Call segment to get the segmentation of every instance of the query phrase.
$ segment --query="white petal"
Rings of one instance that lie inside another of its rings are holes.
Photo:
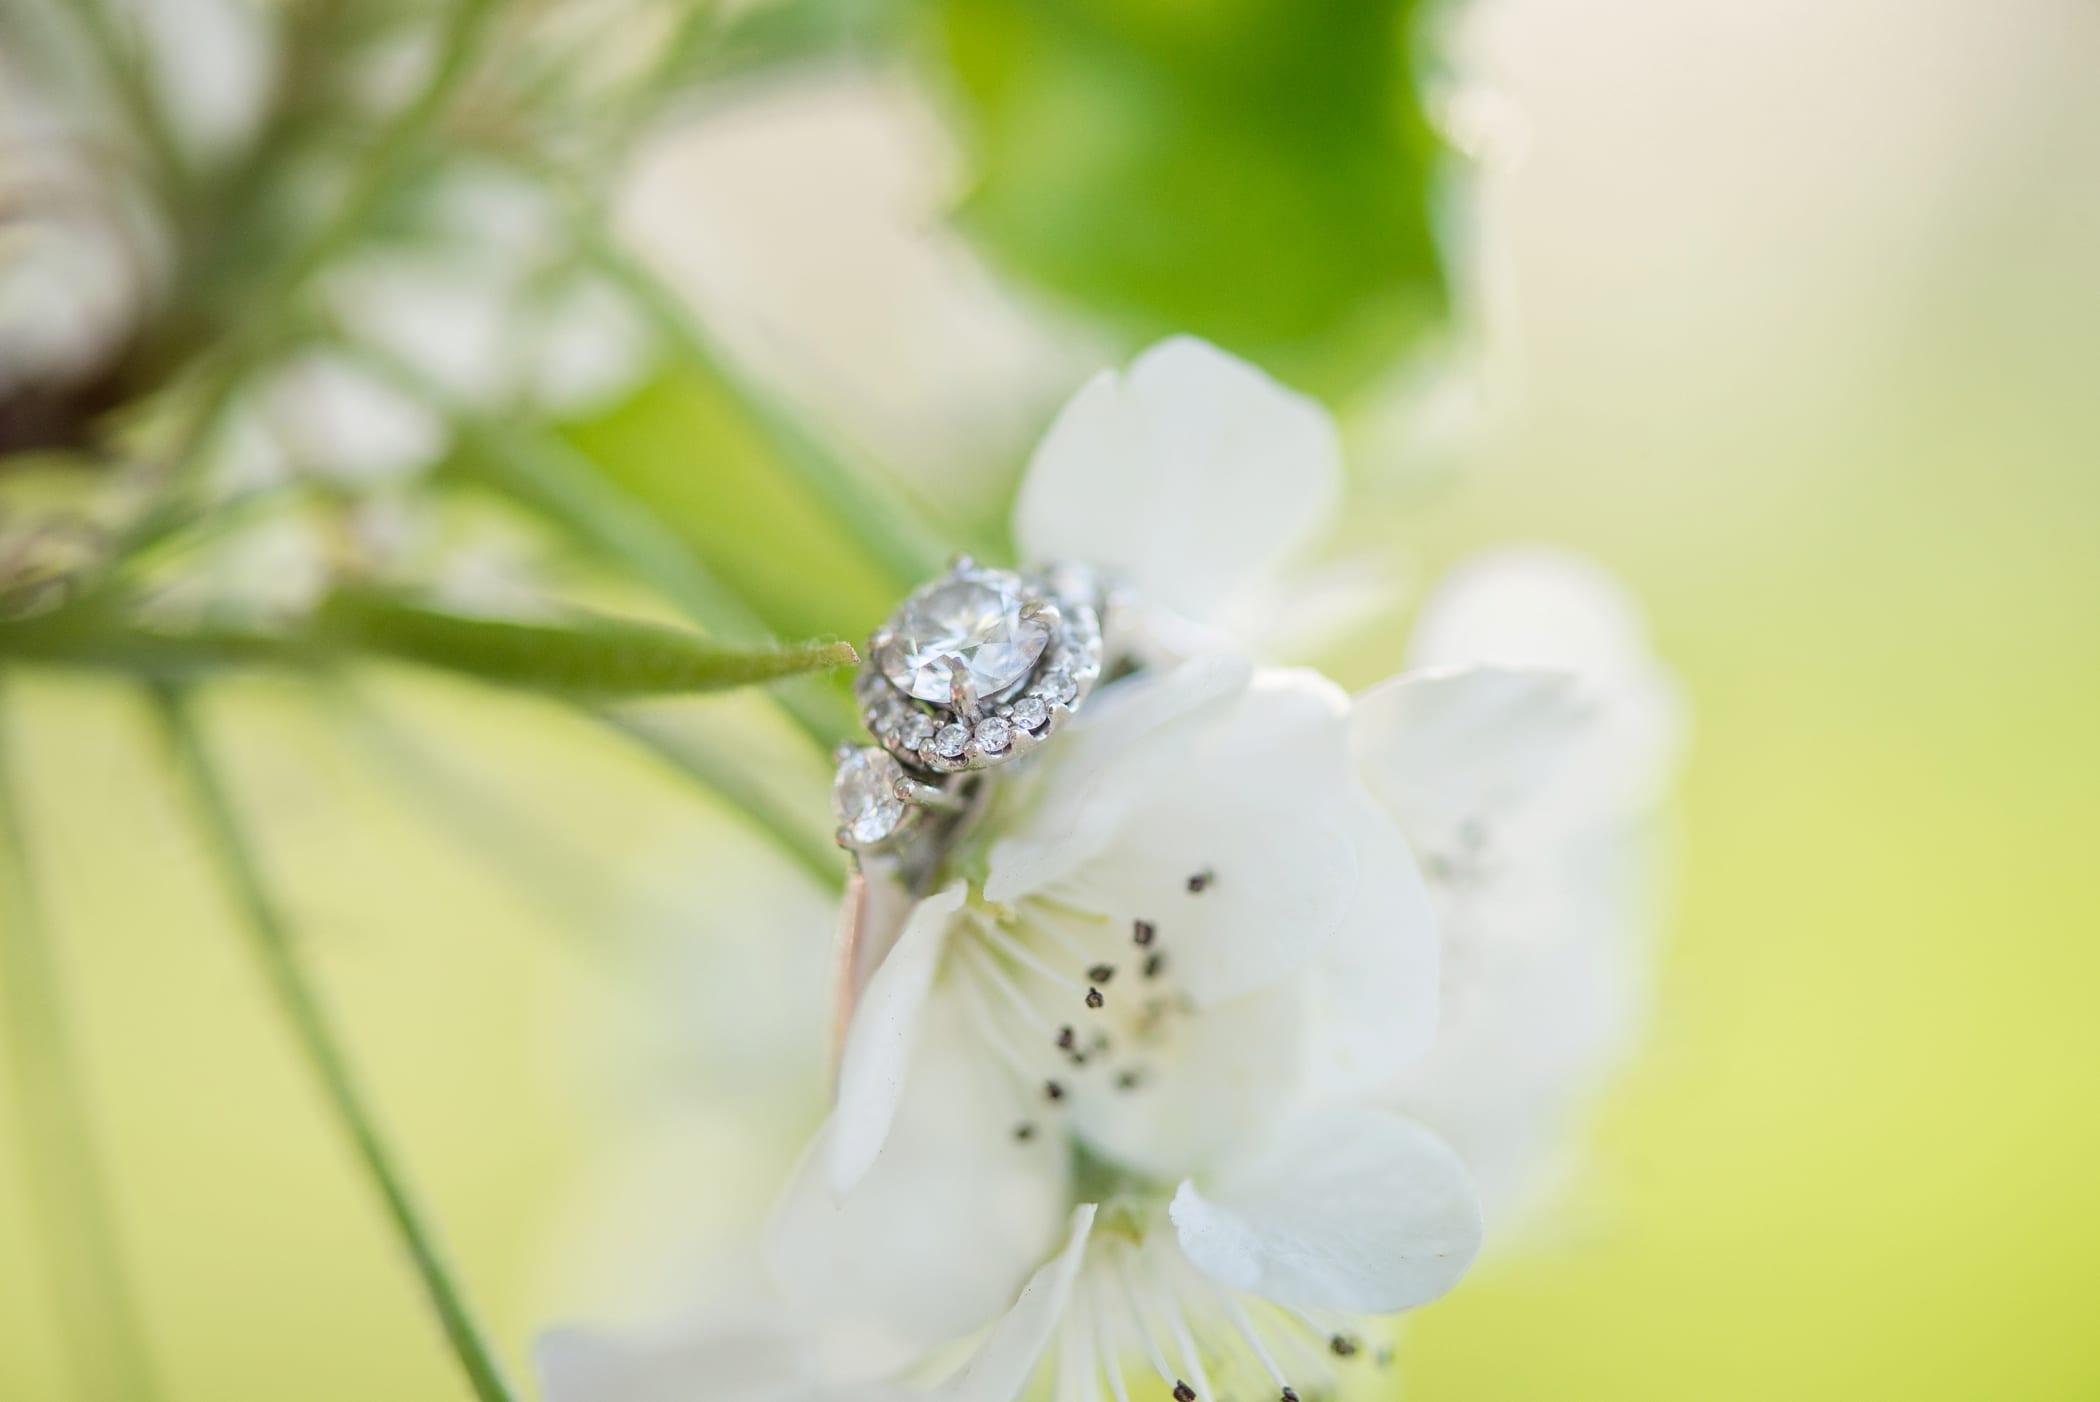
[[[1430,853],[1455,856],[1474,841],[1480,826],[1515,809],[1554,778],[1556,769],[1580,743],[1589,722],[1589,710],[1578,698],[1573,677],[1561,672],[1491,667],[1408,673],[1374,687],[1357,697],[1350,721],[1351,747],[1366,785],[1397,819],[1413,841]]]
[[[1035,454],[1021,487],[1013,525],[1027,560],[1084,562],[1137,592],[1147,603],[1196,619],[1212,618],[1252,592],[1332,524],[1343,478],[1338,440],[1330,417],[1317,403],[1277,384],[1256,369],[1199,340],[1175,337],[1142,354],[1121,379],[1104,374],[1087,383],[1062,411]]]
[[[1306,1075],[1315,1095],[1350,1098],[1389,1086],[1425,1054],[1437,1033],[1439,1018],[1440,934],[1429,892],[1410,848],[1392,819],[1360,789],[1349,799],[1350,829],[1363,875],[1354,907],[1309,970],[1304,1026]]]
[[[1585,674],[1611,670],[1649,656],[1646,627],[1637,604],[1617,581],[1591,560],[1562,550],[1527,548],[1487,552],[1464,561],[1443,577],[1425,603],[1408,642],[1411,667],[1486,663],[1546,667]]]
[[[906,921],[903,930],[862,993],[842,1049],[836,1105],[826,1143],[826,1167],[834,1193],[846,1193],[867,1173],[890,1133],[917,1040],[921,1015],[944,950],[951,920],[964,902],[968,887],[960,881],[920,901]]]
[[[1015,777],[1002,801],[1000,819],[1008,834],[992,847],[984,892],[988,900],[1008,903],[1039,891],[1099,853],[1112,839],[1135,787],[1113,781],[1118,771],[1134,771],[1147,747],[1161,731],[1187,723],[1244,692],[1252,679],[1251,664],[1237,656],[1216,655],[1188,661],[1168,671],[1141,674],[1108,685],[1091,697],[1086,708],[1029,769]]]
[[[1064,1312],[1082,1263],[1097,1208],[1089,1203],[1073,1210],[1068,1240],[1058,1256],[1035,1273],[1014,1304],[958,1372],[939,1389],[939,1396],[951,1402],[1012,1402],[1022,1394]]]
[[[1309,672],[1264,670],[1235,702],[1191,724],[1157,732],[1148,752],[1112,767],[1097,780],[1095,800],[1115,813],[1111,841],[1049,890],[1080,910],[1153,923],[1173,963],[1176,981],[1200,1005],[1256,990],[1307,965],[1339,927],[1355,901],[1360,874],[1344,808],[1354,784],[1345,746],[1347,700],[1332,684]]]
[[[1250,1161],[1235,1166],[1201,1189],[1184,1181],[1169,1210],[1183,1250],[1198,1268],[1220,1283],[1288,1306],[1380,1314],[1409,1309],[1435,1299],[1456,1283],[1478,1251],[1482,1226],[1473,1190],[1456,1155],[1430,1132],[1407,1120],[1377,1112],[1336,1110],[1309,1114],[1292,1124]]]
[[[276,437],[294,470],[314,473],[353,487],[371,487],[412,475],[444,455],[448,429],[428,407],[403,395],[347,357],[326,351],[307,351],[277,365],[251,402],[263,425]]]
[[[1155,1181],[1170,1182],[1221,1162],[1242,1144],[1263,1139],[1294,1109],[1303,1080],[1308,1004],[1303,984],[1288,980],[1261,991],[1210,1005],[1195,1017],[1166,1015],[1142,1041],[1128,1032],[1118,1036],[1119,1048],[1101,1070],[1068,1078],[1065,1095],[1070,1128],[1094,1153]],[[1124,1089],[1115,1078],[1126,1069],[1137,1075],[1136,1085]]]
[[[1687,707],[1677,680],[1655,661],[1639,603],[1609,574],[1584,557],[1557,551],[1529,549],[1493,552],[1468,561],[1452,571],[1427,600],[1409,643],[1410,666],[1435,666],[1482,663],[1558,669],[1578,678],[1580,695],[1596,711],[1596,725],[1563,770],[1552,798],[1576,807],[1572,822],[1602,813],[1622,813],[1654,803],[1673,772],[1687,725]]]
[[[923,1348],[966,1335],[1000,1315],[1054,1240],[1068,1201],[1069,1162],[1058,1135],[1043,1132],[1019,1141],[1013,1129],[1038,1107],[1018,1099],[1012,1080],[938,985],[920,1016],[919,1042],[890,1134],[870,1170],[842,1201],[832,1192],[825,1169],[829,1125],[806,1155],[776,1210],[766,1244],[768,1265],[789,1302],[813,1321],[856,1320]]]
[[[1488,882],[1436,893],[1447,946],[1439,1029],[1433,1050],[1390,1088],[1386,1102],[1432,1126],[1459,1151],[1474,1177],[1496,1242],[1506,1242],[1521,1217],[1543,1206],[1587,1101],[1629,1052],[1644,1028],[1657,895],[1650,844],[1644,831],[1608,828],[1566,836],[1530,853]]]

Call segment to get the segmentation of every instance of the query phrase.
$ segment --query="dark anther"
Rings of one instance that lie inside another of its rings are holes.
[[[1141,947],[1149,946],[1156,937],[1156,927],[1152,922],[1141,920],[1135,920],[1133,928],[1133,939],[1135,944]]]
[[[1280,1402],[1299,1402],[1298,1394],[1289,1385],[1282,1388]]]
[[[1069,1025],[1064,1025],[1060,1029],[1056,1042],[1057,1047],[1068,1052],[1075,1050],[1075,1029]]]
[[[1061,1084],[1053,1079],[1045,1083],[1045,1093],[1047,1098],[1052,1101],[1058,1101],[1062,1099],[1065,1093]]]
[[[1086,1006],[1093,1009],[1098,1009],[1104,1006],[1105,999],[1099,987],[1091,987],[1086,990],[1085,999]]]
[[[1088,979],[1095,984],[1104,984],[1111,980],[1115,972],[1114,965],[1102,963],[1090,967],[1087,972]]]
[[[1126,1070],[1117,1075],[1116,1084],[1120,1090],[1133,1090],[1140,1084],[1141,1078],[1140,1073],[1134,1070]]]
[[[1338,1357],[1347,1358],[1356,1354],[1359,1346],[1355,1340],[1345,1335],[1337,1334],[1330,1339],[1330,1350]]]
[[[1200,894],[1214,881],[1214,872],[1206,869],[1190,876],[1187,880],[1187,890],[1192,894]]]
[[[1155,950],[1148,955],[1143,966],[1142,972],[1144,977],[1149,979],[1158,977],[1165,964],[1165,952],[1161,950]]]
[[[1014,1127],[1013,1136],[1015,1140],[1023,1142],[1031,1140],[1035,1133],[1035,1126],[1028,1122],[1022,1122]]]
[[[1184,1381],[1177,1380],[1173,1393],[1174,1402],[1194,1402],[1197,1397],[1196,1391]]]

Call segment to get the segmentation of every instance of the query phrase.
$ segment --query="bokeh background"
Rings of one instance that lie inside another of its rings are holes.
[[[1396,547],[1416,584],[1482,546],[1549,542],[1595,555],[1646,602],[1658,650],[1688,686],[1696,731],[1673,815],[1670,907],[1645,1049],[1604,1099],[1560,1206],[1526,1250],[1498,1255],[1411,1325],[1405,1389],[1416,1399],[2082,1398],[2100,1395],[2100,880],[2100,40],[2100,10],[2082,0],[1998,4],[1487,0],[1439,29],[1437,112],[1470,153],[1437,215],[1457,256],[1456,320],[1396,368],[1389,349],[1436,309],[1363,284],[1389,151],[1310,130],[1329,166],[1236,173],[1214,196],[1288,274],[1200,264],[1118,322],[1043,292],[1117,271],[1084,244],[1115,211],[1064,206],[1068,137],[1133,120],[1110,55],[1060,50],[1036,97],[1056,118],[966,125],[955,92],[1044,51],[1011,6],[920,63],[830,58],[731,86],[653,136],[620,183],[620,227],[752,370],[825,429],[909,467],[917,489],[987,539],[1034,433],[1083,374],[1184,312],[1280,338],[1270,363],[1344,407],[1358,489],[1347,547]],[[388,672],[347,712],[266,678],[215,687],[206,711],[368,1081],[508,1356],[554,1315],[631,1313],[677,1282],[691,1244],[746,1217],[807,1122],[819,1040],[792,1012],[821,967],[826,889],[660,765],[551,707]],[[14,682],[17,772],[143,1322],[170,1399],[360,1401],[465,1395],[376,1206],[285,1036],[166,781],[162,742],[135,694],[55,672]],[[702,543],[767,568],[749,521],[821,534],[824,513],[713,443],[709,391],[674,368],[572,423],[574,440],[686,502]],[[0,1398],[69,1396],[17,1155],[0,1155]],[[841,540],[826,569],[777,582],[790,622],[850,635],[886,610],[889,586]],[[1304,6],[1309,64],[1348,48],[1348,6]],[[1398,658],[1405,619],[1333,662],[1360,683]],[[785,781],[821,839],[822,762]],[[14,1080],[0,1080],[0,1124],[15,1125]]]

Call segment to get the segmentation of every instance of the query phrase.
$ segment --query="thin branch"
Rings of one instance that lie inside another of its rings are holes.
[[[29,853],[4,735],[0,735],[0,985],[4,985],[9,1061],[14,1069],[23,1122],[21,1140],[55,1300],[80,1396],[102,1402],[151,1402],[160,1395],[105,1186],[90,1116],[86,1080],[74,1058],[62,969],[31,885]]]
[[[459,402],[386,349],[346,339],[337,348],[396,389],[447,421],[457,445],[453,468],[559,528],[585,550],[625,570],[710,635],[741,644],[777,643],[777,639],[736,591],[719,577],[680,535],[614,482],[593,458],[541,423],[507,421]],[[827,748],[856,727],[852,709],[819,686],[791,678],[773,690],[772,699],[817,746]]]
[[[212,857],[243,918],[258,961],[283,1014],[380,1194],[455,1356],[480,1402],[516,1402],[517,1396],[502,1375],[496,1356],[486,1341],[353,1076],[333,1026],[307,974],[289,926],[274,899],[182,692],[167,688],[156,692],[178,759],[187,772],[197,815]]]

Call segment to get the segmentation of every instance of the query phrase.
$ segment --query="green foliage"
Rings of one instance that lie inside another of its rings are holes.
[[[964,221],[1011,269],[1120,323],[1135,344],[1178,330],[1198,333],[1315,389],[1341,392],[1389,360],[1443,306],[1444,288],[1432,235],[1432,166],[1438,154],[1414,87],[1416,0],[939,0],[939,23],[975,148],[976,184],[961,212]]]
[[[572,429],[575,441],[617,487],[642,504],[740,596],[769,631],[786,637],[823,630],[872,628],[914,583],[872,561],[829,502],[809,492],[782,463],[782,450],[741,400],[721,382],[690,372],[661,376],[619,412]]]
[[[318,667],[362,652],[452,671],[494,685],[598,700],[717,691],[847,666],[858,660],[850,644],[822,641],[780,648],[740,649],[721,645],[687,631],[622,620],[582,617],[556,622],[526,622],[453,613],[377,592],[346,588],[328,597],[309,619],[294,627],[172,626],[132,617],[121,607],[93,600],[30,619],[0,625],[0,663],[8,659],[114,671],[158,682],[191,680],[230,668],[252,666]]]
[[[464,1294],[354,1072],[335,1023],[307,972],[294,932],[260,864],[234,800],[221,777],[185,695],[165,689],[156,695],[174,753],[187,777],[202,841],[231,897],[270,991],[382,1201],[440,1326],[478,1402],[514,1402],[517,1397]]]
[[[711,691],[771,681],[803,673],[852,665],[858,658],[850,644],[818,641],[777,649],[743,650],[721,646],[685,631],[619,620],[594,619],[545,624],[464,616],[372,594],[345,592],[331,597],[316,616],[317,629],[323,641],[454,671],[497,685],[604,698]]]

